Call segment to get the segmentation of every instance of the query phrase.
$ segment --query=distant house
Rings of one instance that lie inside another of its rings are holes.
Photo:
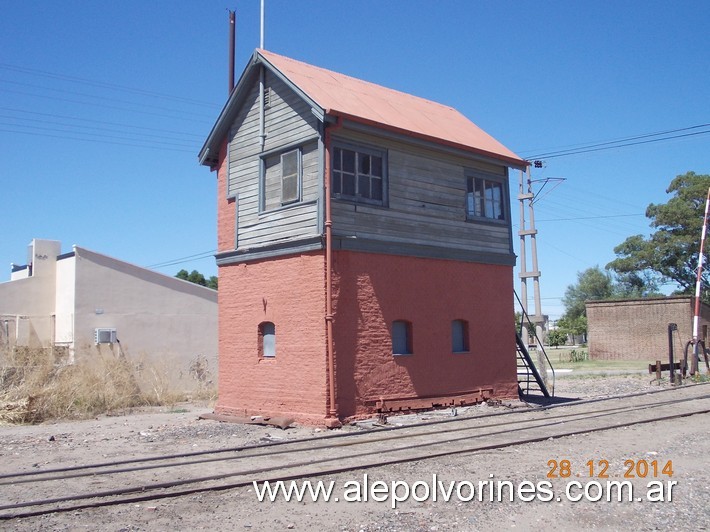
[[[524,169],[525,162],[453,108],[258,49],[245,69],[200,152],[200,162],[218,172],[219,349],[220,360],[218,412],[237,414],[282,414],[301,421],[336,426],[344,420],[370,415],[374,412],[476,402],[491,397],[517,397],[515,334],[512,327],[514,263],[507,168]]]
[[[659,360],[668,361],[668,325],[674,322],[677,326],[677,333],[674,337],[674,352],[677,360],[682,353],[686,343],[692,339],[692,327],[694,312],[694,298],[689,296],[603,301],[591,301],[585,303],[588,323],[588,342],[590,358],[609,360],[642,360],[648,362]],[[702,303],[699,324],[699,339],[704,341],[707,347],[708,326],[710,322],[710,306]]]
[[[26,347],[51,349],[59,363],[71,363],[83,356],[92,356],[97,352],[127,356],[133,361],[158,368],[173,380],[173,384],[189,390],[197,384],[190,372],[195,369],[211,371],[216,377],[217,363],[217,291],[143,268],[76,246],[69,253],[61,254],[61,244],[57,241],[36,239],[29,245],[27,265],[12,266],[11,281],[0,283],[0,348]]]

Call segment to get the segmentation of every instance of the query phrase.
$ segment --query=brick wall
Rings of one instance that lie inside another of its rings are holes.
[[[327,387],[325,321],[325,291],[324,258],[321,251],[308,254],[277,258],[250,263],[221,266],[219,272],[219,397],[215,410],[220,413],[239,415],[263,414],[292,416],[299,422],[323,424],[327,406]],[[272,359],[259,359],[259,324],[266,321],[274,322],[276,334],[276,356]]]
[[[692,338],[693,305],[694,297],[671,297],[666,298],[617,301],[602,301],[588,302],[586,306],[588,323],[589,354],[591,359],[608,359],[640,360],[651,362],[657,360],[668,361],[668,323],[677,323],[678,332],[674,339],[674,348],[676,359],[683,351],[686,342]],[[710,307],[702,305],[699,335],[703,337],[703,325],[710,326]]]
[[[513,327],[513,273],[511,267],[452,261],[339,251],[334,254],[334,328],[339,411],[342,416],[360,416],[372,411],[365,403],[382,397],[440,396],[491,387],[497,397],[517,397],[515,337]],[[413,331],[413,355],[393,356],[390,332],[393,320],[410,320]],[[469,322],[470,353],[451,353],[451,320],[462,319]]]

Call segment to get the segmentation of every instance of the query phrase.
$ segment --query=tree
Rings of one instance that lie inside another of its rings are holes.
[[[697,259],[699,251],[705,202],[710,184],[710,175],[697,175],[692,171],[674,178],[665,192],[674,196],[664,204],[650,204],[645,212],[655,230],[648,238],[641,235],[631,236],[613,250],[618,257],[607,265],[622,278],[631,279],[632,283],[642,279],[651,284],[652,292],[659,283],[674,282],[679,288],[676,294],[694,294],[697,271]],[[702,282],[702,293],[705,300],[710,302],[708,271],[704,270]],[[707,252],[703,261],[707,263]]]
[[[565,313],[563,317],[569,325],[580,317],[586,317],[585,301],[611,299],[614,295],[614,286],[612,278],[608,272],[604,272],[598,265],[581,272],[577,273],[577,283],[568,286],[562,299],[565,309]]]
[[[557,347],[566,343],[567,339],[567,332],[560,328],[552,330],[548,333],[548,341],[549,345],[553,347]]]
[[[208,279],[205,278],[203,274],[199,273],[197,270],[193,270],[188,274],[187,270],[181,269],[175,276],[175,277],[203,286],[216,290],[218,289],[218,279],[216,276],[212,276]]]

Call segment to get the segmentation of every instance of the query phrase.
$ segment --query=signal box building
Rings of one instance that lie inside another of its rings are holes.
[[[338,426],[341,422],[383,411],[475,403],[491,397],[505,398],[517,396],[515,335],[513,329],[513,256],[508,168],[524,168],[527,163],[452,108],[262,50],[256,50],[229,98],[200,153],[200,162],[218,173],[219,393],[216,412],[235,415],[286,415],[302,422]]]

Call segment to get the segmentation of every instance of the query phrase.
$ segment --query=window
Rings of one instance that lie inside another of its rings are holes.
[[[397,320],[392,322],[392,351],[394,355],[404,355],[413,353],[412,346],[412,326],[410,322],[401,320]]]
[[[464,320],[452,320],[452,352],[457,353],[462,353],[469,352],[469,341],[468,322]]]
[[[476,177],[468,177],[467,182],[467,217],[483,218],[495,220],[505,220],[504,203],[504,186],[503,182],[491,179]]]
[[[276,348],[275,325],[271,322],[262,322],[259,326],[258,330],[259,340],[259,358],[274,358],[276,355]]]
[[[303,165],[303,147],[287,147],[287,151],[275,150],[262,155],[260,161],[260,191],[260,212],[268,211],[301,201],[302,197]]]
[[[334,197],[379,205],[385,205],[386,186],[385,179],[386,168],[385,153],[380,151],[362,148],[348,148],[336,146],[333,150],[332,173],[332,193]]]
[[[299,200],[299,194],[300,156],[300,150],[296,149],[288,152],[281,155],[281,204],[293,202]]]

